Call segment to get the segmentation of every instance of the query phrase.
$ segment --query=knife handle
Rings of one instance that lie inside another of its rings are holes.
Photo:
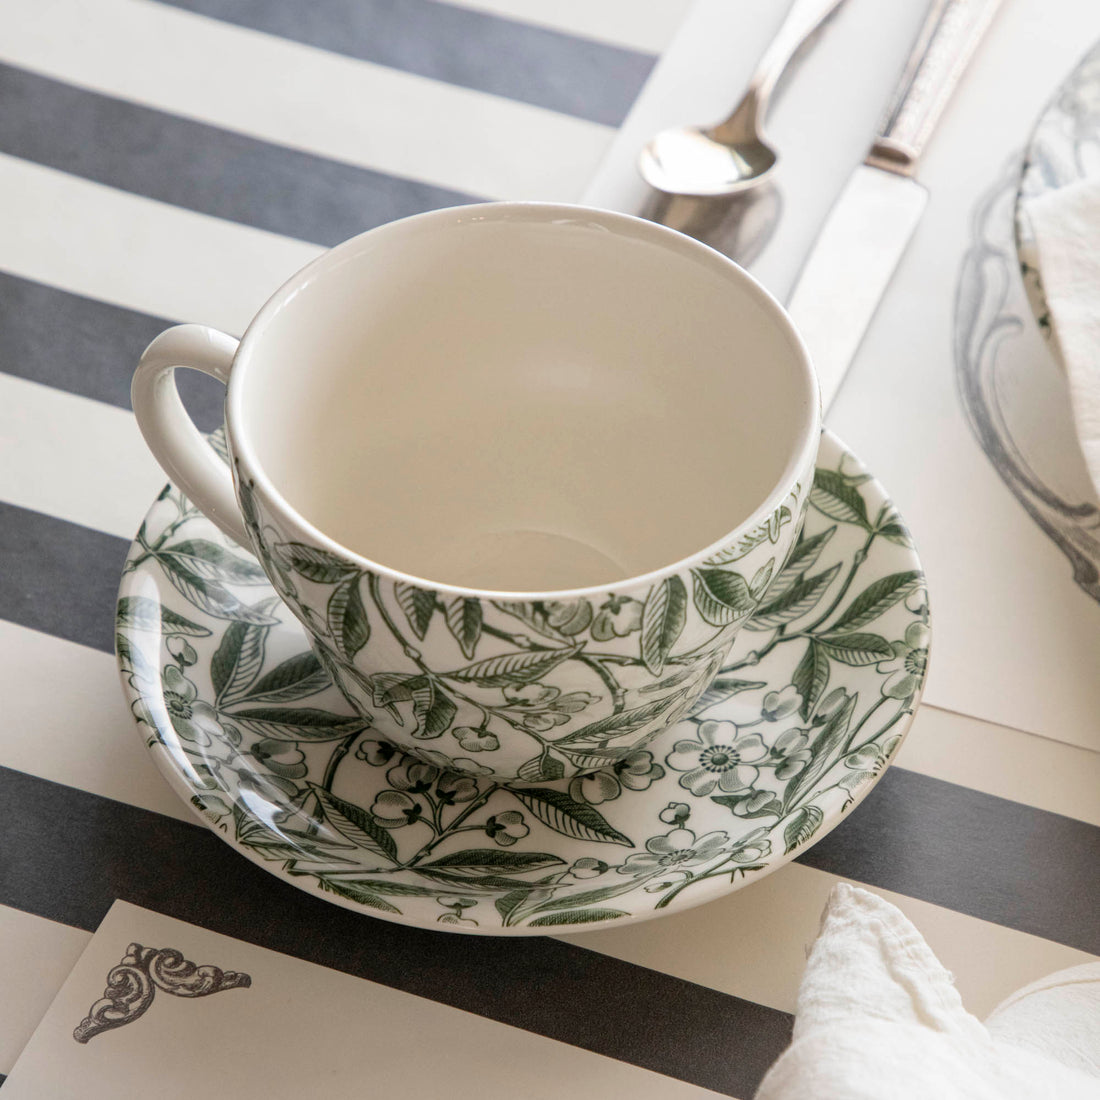
[[[923,149],[946,104],[1000,4],[1002,0],[934,0],[866,161],[869,165],[902,175],[912,175]]]

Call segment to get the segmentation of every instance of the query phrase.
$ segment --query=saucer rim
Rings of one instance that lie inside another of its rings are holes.
[[[564,923],[552,929],[527,925],[472,927],[431,922],[403,913],[386,913],[324,889],[315,877],[289,875],[280,867],[216,827],[194,800],[195,792],[164,745],[151,744],[135,718],[135,731],[161,774],[199,822],[237,852],[279,880],[324,901],[365,916],[409,927],[451,934],[488,937],[573,936],[639,923],[691,910],[751,885],[801,857],[856,811],[894,763],[907,737],[924,693],[928,679],[926,670],[916,691],[894,729],[896,744],[879,772],[852,793],[846,806],[824,819],[809,841],[775,857],[750,878],[716,878],[699,883],[696,890],[680,892],[662,909],[652,906],[595,923]],[[834,431],[821,428],[820,451],[832,450],[837,459],[846,454],[858,458]],[[117,598],[142,594],[138,589],[148,575],[135,571],[122,576]],[[130,705],[146,697],[132,685],[116,651],[116,662],[125,699]],[[917,550],[911,539],[907,548],[897,547],[897,554],[907,554],[914,567],[926,578]],[[886,501],[891,499],[880,480],[868,470],[869,481]],[[632,894],[623,894],[619,901],[627,905]],[[127,562],[137,544],[135,539],[127,552]],[[909,530],[902,515],[901,524]]]

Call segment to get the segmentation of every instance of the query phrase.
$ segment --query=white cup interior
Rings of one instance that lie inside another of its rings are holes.
[[[435,584],[529,593],[611,584],[668,566],[713,544],[745,522],[793,471],[812,429],[815,392],[803,351],[779,308],[736,266],[690,239],[633,218],[566,207],[500,204],[443,211],[395,223],[340,246],[276,296],[246,335],[230,387],[230,425],[279,495],[308,522],[358,556]]]

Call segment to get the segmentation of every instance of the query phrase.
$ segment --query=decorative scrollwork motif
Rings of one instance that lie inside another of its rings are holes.
[[[73,1031],[74,1039],[84,1044],[96,1035],[132,1022],[144,1014],[152,1004],[157,988],[171,995],[188,998],[202,997],[231,988],[248,988],[251,984],[251,977],[245,973],[226,971],[212,965],[197,965],[185,959],[181,952],[172,948],[150,948],[131,942],[120,963],[109,971],[104,995],[91,1006],[88,1014]]]

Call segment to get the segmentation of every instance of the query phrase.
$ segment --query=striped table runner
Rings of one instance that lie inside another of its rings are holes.
[[[804,952],[831,884],[842,878],[869,885],[903,907],[956,974],[966,1002],[978,1014],[1025,981],[1100,954],[1097,871],[1100,848],[1100,756],[933,708],[922,709],[897,765],[853,816],[801,858],[748,890],[668,919],[569,937],[511,940],[453,937],[373,920],[309,898],[245,861],[196,823],[147,759],[119,691],[112,654],[114,598],[125,550],[164,478],[142,444],[129,409],[129,376],[144,345],[172,321],[198,321],[238,333],[274,288],[325,247],[370,227],[418,211],[488,197],[577,201],[687,7],[687,0],[463,0],[267,0],[7,0],[0,12],[0,768],[0,1072],[6,1073],[82,946],[116,897],[685,1082],[746,1100],[786,1042]],[[187,375],[187,399],[204,427],[219,422],[221,391]]]

